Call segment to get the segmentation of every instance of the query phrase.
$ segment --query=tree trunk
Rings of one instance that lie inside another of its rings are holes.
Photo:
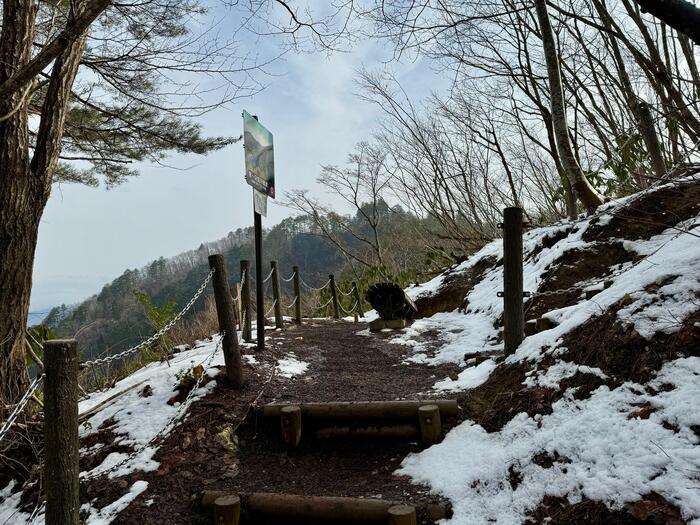
[[[25,364],[25,333],[27,325],[33,266],[39,223],[49,196],[54,173],[60,152],[62,134],[71,90],[85,46],[85,33],[68,44],[55,60],[44,102],[32,160],[29,156],[28,104],[30,99],[24,86],[0,102],[0,139],[0,297],[0,402],[13,403],[24,393],[28,380]],[[32,0],[4,0],[3,5],[3,26],[0,41],[0,86],[30,60],[34,33],[35,8]],[[81,10],[86,0],[74,0],[71,4],[70,25]]]
[[[32,189],[34,185],[29,168],[29,144],[27,102],[23,91],[18,91],[11,96],[0,100],[0,116],[4,119],[0,124],[0,297],[0,402],[11,404],[15,402],[23,395],[28,383],[25,362],[25,340],[32,276],[32,269],[38,226],[38,215],[26,215],[26,208],[36,206]],[[16,69],[28,62],[31,57],[35,12],[31,0],[5,0],[3,4],[3,26],[0,41],[0,84],[8,79]]]
[[[552,109],[552,123],[556,140],[558,154],[568,178],[583,206],[590,212],[604,202],[603,198],[593,187],[587,179],[576,159],[569,136],[559,62],[559,58],[546,6],[546,0],[535,0],[535,5],[539,22],[545,57],[550,91],[550,98]]]

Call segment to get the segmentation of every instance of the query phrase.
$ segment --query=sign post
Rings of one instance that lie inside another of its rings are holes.
[[[265,346],[264,326],[265,322],[264,299],[262,268],[262,216],[266,216],[267,208],[267,197],[275,198],[273,139],[272,134],[260,124],[257,117],[243,110],[244,129],[245,173],[246,182],[253,188],[255,255],[257,349],[262,350]]]

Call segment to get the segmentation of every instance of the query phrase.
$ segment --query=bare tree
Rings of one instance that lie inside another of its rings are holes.
[[[146,0],[134,3],[113,3],[108,0],[70,0],[66,2],[38,2],[31,0],[2,0],[2,33],[0,37],[0,401],[12,403],[22,394],[27,382],[23,351],[38,225],[55,180],[65,180],[96,185],[99,179],[113,185],[136,173],[129,165],[140,160],[160,161],[170,152],[206,153],[230,143],[234,139],[227,137],[204,138],[194,118],[212,109],[258,90],[253,74],[263,66],[252,52],[241,52],[241,39],[227,37],[214,24],[206,24],[206,10],[195,0]],[[310,41],[323,47],[334,38],[329,30],[331,21],[324,19],[320,25],[299,15],[281,0],[257,0],[238,7],[241,28],[268,34],[291,34],[293,43],[299,45],[298,36],[310,32]],[[204,77],[215,86],[203,90],[201,81]],[[274,18],[270,14],[275,7],[279,12]]]

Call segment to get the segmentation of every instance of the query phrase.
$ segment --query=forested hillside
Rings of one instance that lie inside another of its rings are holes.
[[[103,287],[99,293],[74,306],[61,305],[53,308],[43,322],[60,337],[75,336],[85,357],[106,353],[115,353],[139,342],[153,332],[154,328],[134,292],[144,292],[155,305],[162,306],[174,300],[174,311],[179,311],[194,294],[209,270],[207,258],[210,253],[222,253],[226,259],[228,273],[232,284],[240,278],[239,260],[248,259],[254,264],[253,227],[230,232],[225,238],[203,244],[198,248],[170,258],[162,257],[139,269],[126,269],[122,275]],[[342,227],[337,221],[341,216],[336,214],[328,219],[330,225],[325,233],[308,216],[290,217],[264,232],[264,268],[266,274],[270,260],[277,260],[283,277],[290,275],[292,266],[299,265],[304,281],[315,287],[327,279],[329,273],[336,273],[340,283],[344,279],[368,283],[381,276],[394,278],[407,284],[416,278],[417,268],[423,268],[428,257],[425,249],[418,248],[418,242],[411,233],[411,223],[418,219],[398,207],[391,207],[382,201],[378,229],[379,237],[392,240],[403,246],[396,259],[383,266],[372,264],[368,266],[353,264],[338,246],[329,239],[340,240],[344,249],[359,253],[366,249],[362,239],[368,229],[361,214],[345,217]],[[190,318],[205,307],[205,301],[198,301],[186,315]],[[283,292],[291,292],[291,283],[283,283]]]

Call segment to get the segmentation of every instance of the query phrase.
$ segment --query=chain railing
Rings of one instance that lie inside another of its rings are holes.
[[[356,300],[355,303],[351,306],[349,310],[346,310],[342,305],[342,303],[339,303],[339,306],[340,310],[349,315],[355,314],[358,303]]]
[[[317,292],[321,291],[326,288],[331,284],[331,280],[329,279],[327,280],[325,284],[318,288],[314,287],[313,287],[307,283],[302,279],[300,279],[301,284],[311,291],[315,291]]]
[[[181,311],[160,330],[147,339],[135,346],[124,351],[98,359],[81,363],[81,368],[85,368],[105,364],[122,358],[137,352],[142,349],[147,347],[159,339],[169,331],[189,310],[204,291],[212,278],[214,271],[210,271],[194,295]]]
[[[215,355],[221,347],[225,332],[220,334],[220,338],[211,354],[201,363],[204,369],[202,373],[198,378],[183,402],[179,405],[177,410],[173,416],[159,432],[153,436],[150,440],[134,450],[125,458],[109,468],[101,470],[80,477],[81,480],[91,480],[115,471],[123,466],[136,457],[149,447],[155,444],[160,438],[164,437],[173,429],[183,413],[189,408],[193,397],[199,388],[205,376],[208,368]]]
[[[291,276],[289,278],[285,279],[286,278],[281,278],[281,281],[286,282],[291,282],[297,274],[297,272],[293,272]]]
[[[39,375],[30,384],[27,390],[15,407],[12,412],[4,422],[0,428],[0,441],[1,443],[14,424],[17,418],[23,411],[31,399],[44,377],[44,374]]]
[[[268,310],[264,315],[264,317],[268,317],[273,311],[277,303],[277,299],[275,299],[272,304]]]
[[[274,273],[274,269],[271,269],[271,270],[268,274],[263,280],[262,282],[264,283],[268,282],[270,278],[271,278]]]

